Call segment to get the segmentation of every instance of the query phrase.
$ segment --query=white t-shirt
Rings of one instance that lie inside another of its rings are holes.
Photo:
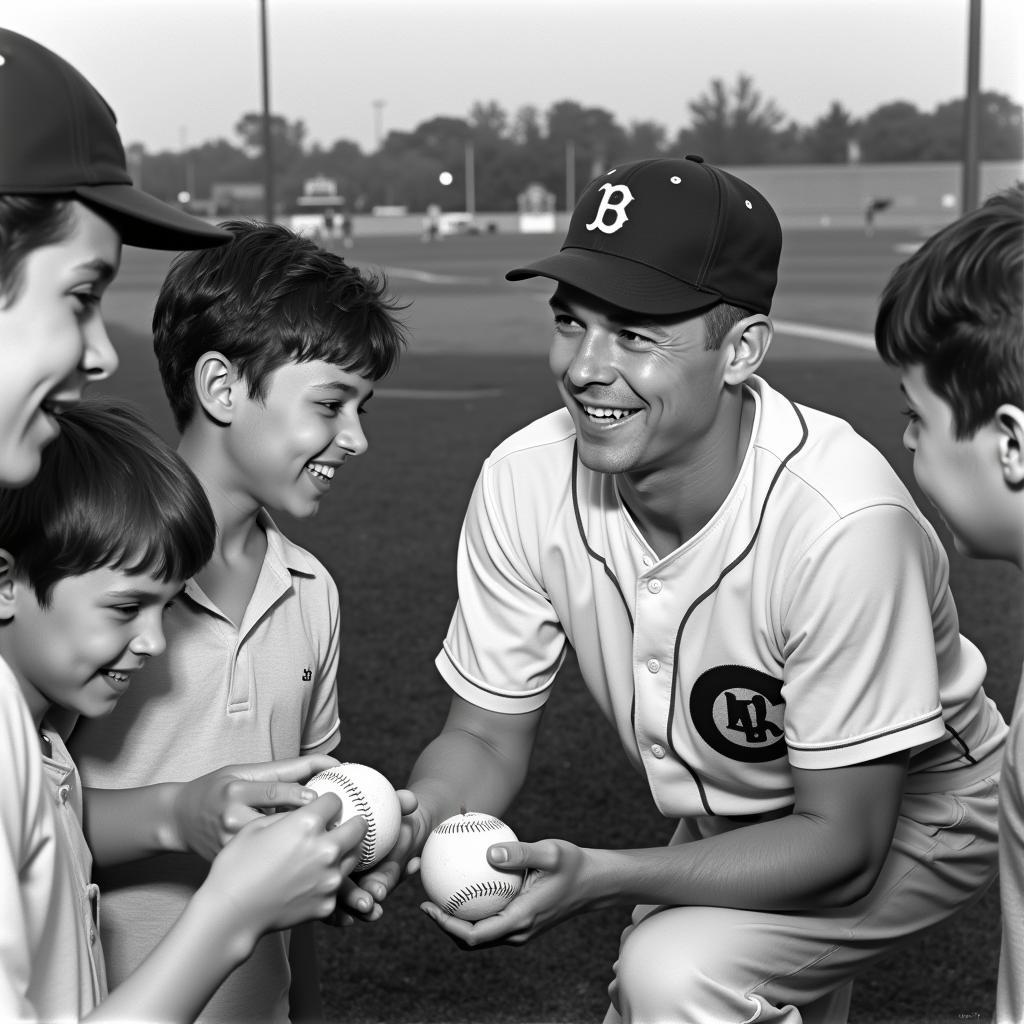
[[[487,458],[469,504],[457,556],[459,600],[436,666],[453,690],[472,703],[498,712],[519,713],[543,706],[570,643],[592,696],[615,727],[627,755],[645,775],[657,806],[668,817],[759,814],[791,806],[794,798],[790,767],[823,769],[859,763],[908,748],[912,751],[910,789],[947,789],[950,769],[967,769],[998,749],[1007,727],[982,689],[986,663],[976,648],[959,634],[957,613],[948,586],[948,562],[940,541],[884,458],[840,419],[795,404],[755,377],[748,386],[757,403],[751,441],[733,488],[718,511],[699,533],[663,559],[656,557],[620,500],[614,476],[592,472],[577,462],[573,421],[565,409],[548,415],[513,435]]]
[[[53,755],[43,758],[36,730],[17,683],[8,666],[0,659],[0,818],[0,1021],[76,1021],[87,1014],[107,995],[103,956],[97,929],[98,897],[90,878],[92,860],[81,828],[81,788],[77,772],[58,734],[46,728]]]

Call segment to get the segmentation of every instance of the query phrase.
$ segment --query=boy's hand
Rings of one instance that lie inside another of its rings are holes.
[[[310,755],[302,757],[256,764],[229,765],[181,785],[173,804],[171,827],[175,833],[168,848],[194,852],[211,861],[227,842],[247,824],[267,812],[282,808],[300,807],[315,800],[318,794],[300,784],[318,772],[337,765],[339,761],[327,755]]]
[[[398,838],[395,845],[383,861],[375,865],[373,869],[354,878],[346,878],[339,895],[338,907],[327,923],[342,926],[352,925],[355,920],[370,922],[378,920],[383,913],[382,903],[404,875],[413,873],[418,866],[418,857],[411,857],[412,851],[420,849],[429,829],[427,822],[421,820],[423,813],[420,809],[415,795],[411,790],[401,789],[396,791],[402,810],[403,817]],[[421,831],[424,837],[416,842]]]
[[[203,900],[225,902],[232,918],[252,941],[268,931],[293,927],[305,921],[325,918],[334,910],[339,886],[358,861],[360,844],[366,829],[366,820],[358,816],[333,829],[327,824],[340,813],[340,800],[329,793],[296,810],[260,816],[243,827],[214,859],[207,881],[200,888]]]

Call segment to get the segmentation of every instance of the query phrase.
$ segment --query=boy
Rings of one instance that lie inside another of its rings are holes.
[[[996,874],[996,780],[1006,727],[983,690],[984,661],[959,632],[941,544],[884,458],[841,420],[788,400],[757,375],[773,340],[770,314],[782,242],[779,220],[761,193],[734,176],[693,156],[623,163],[592,181],[576,205],[562,250],[505,276],[552,281],[550,368],[565,406],[510,436],[485,462],[467,510],[458,556],[459,601],[435,665],[452,692],[448,722],[415,762],[409,784],[420,802],[410,830],[414,853],[433,825],[464,806],[501,815],[524,782],[540,723],[568,644],[574,648],[584,682],[675,832],[667,848],[586,850],[557,839],[492,846],[491,863],[530,873],[530,882],[501,913],[471,925],[425,903],[429,917],[464,946],[519,944],[575,914],[616,904],[636,908],[620,945],[607,1022],[842,1022],[855,973],[977,898]],[[377,899],[395,876],[396,861],[362,881]]]
[[[0,1020],[75,1020],[88,1017],[173,1021],[193,1019],[221,979],[244,957],[264,931],[330,912],[335,888],[352,865],[359,829],[345,837],[324,828],[339,805],[320,801],[293,813],[269,816],[242,829],[215,859],[207,882],[145,963],[108,998],[98,925],[99,892],[90,881],[91,856],[81,828],[81,792],[76,769],[48,715],[56,709],[87,717],[107,714],[127,688],[147,688],[135,675],[165,648],[161,618],[187,578],[205,564],[214,544],[214,521],[202,488],[180,459],[131,411],[105,402],[85,402],[62,414],[62,432],[43,454],[40,474],[23,488],[0,492],[0,687],[0,852]],[[192,799],[187,786],[167,786],[164,821],[151,821],[150,851],[182,848],[173,804]],[[137,821],[121,821],[129,852],[139,838]],[[117,836],[107,835],[104,844],[116,857]]]
[[[189,581],[167,618],[168,654],[156,668],[145,701],[130,692],[111,715],[77,728],[71,744],[88,787],[148,786],[236,761],[258,761],[331,751],[338,743],[339,595],[334,582],[319,561],[283,537],[266,510],[282,510],[298,518],[315,515],[342,464],[368,447],[360,421],[375,383],[395,366],[405,337],[381,281],[365,276],[313,242],[279,226],[234,222],[226,225],[234,240],[222,248],[177,257],[160,292],[154,315],[154,346],[165,390],[181,435],[179,452],[201,481],[214,509],[218,539],[210,562]],[[207,867],[199,858],[163,857],[133,864],[99,876],[105,892],[103,933],[112,985],[131,973],[202,881]],[[311,928],[266,936],[205,1009],[203,1020],[275,1020],[321,1015]],[[363,893],[367,913],[380,914]]]
[[[882,295],[876,322],[876,346],[884,360],[899,369],[908,420],[903,443],[912,455],[915,479],[949,526],[957,550],[972,557],[1006,559],[1024,570],[1024,186],[1020,185],[991,196],[983,205],[938,232],[894,272]],[[1003,928],[995,1013],[996,1024],[1024,1023],[1024,698],[1018,693],[1005,752],[1000,791],[999,860]]]
[[[86,78],[55,54],[24,36],[0,28],[0,324],[0,487],[23,487],[37,474],[43,449],[58,435],[61,412],[79,399],[85,385],[112,374],[118,363],[100,315],[100,299],[118,269],[122,243],[165,250],[223,244],[230,236],[132,187],[113,113]],[[20,780],[9,788],[2,809],[4,872],[0,884],[0,919],[6,929],[0,948],[0,1019],[71,1018],[90,1007],[103,987],[75,946],[84,931],[71,904],[85,901],[67,876],[68,851],[52,837],[68,838],[38,763],[32,721],[14,674],[0,657],[4,768],[0,777]],[[140,838],[145,853],[158,841],[203,849],[210,857],[265,798],[245,800],[272,783],[280,806],[302,803],[303,789],[285,780],[305,778],[324,762],[306,758],[287,765],[253,766],[218,772],[188,787],[164,787],[159,796],[182,796],[167,809],[177,819]],[[195,996],[212,977],[205,971],[175,992],[154,983],[150,969],[116,1001],[135,1018],[186,1018]],[[261,838],[251,829],[243,845],[265,847],[267,857],[281,841],[307,842],[309,824],[296,817]],[[250,899],[266,885],[263,877],[239,898]],[[200,911],[189,908],[193,929]],[[202,966],[218,969],[216,955]],[[174,983],[178,972],[161,972]],[[38,855],[47,844],[54,854]]]
[[[118,366],[100,314],[100,298],[119,268],[121,243],[159,249],[180,249],[223,244],[227,234],[132,187],[113,112],[87,80],[64,60],[32,40],[0,27],[0,255],[0,486],[20,486],[34,475],[42,447],[54,438],[59,424],[56,412],[78,398],[86,384],[105,378]]]

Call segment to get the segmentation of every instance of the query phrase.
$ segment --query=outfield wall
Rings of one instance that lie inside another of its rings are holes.
[[[929,233],[958,216],[960,205],[962,166],[958,163],[912,163],[908,164],[781,165],[728,168],[763,192],[777,211],[784,227],[822,227],[865,228],[864,210],[872,198],[891,198],[891,206],[876,215],[875,227],[913,228]],[[423,213],[395,216],[354,215],[354,235],[420,235],[423,230]],[[1024,179],[1024,161],[994,161],[980,164],[980,197]],[[477,211],[476,220],[482,231],[492,226],[499,234],[520,231],[518,213]],[[556,233],[563,234],[569,217],[563,212],[556,217]]]

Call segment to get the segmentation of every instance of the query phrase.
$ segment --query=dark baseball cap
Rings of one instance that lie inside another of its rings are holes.
[[[177,250],[210,247],[228,242],[233,236],[134,187],[113,112],[96,89],[74,67],[47,48],[24,36],[0,27],[0,194],[72,197],[79,199],[111,223],[125,244],[156,249]]]
[[[539,276],[564,283],[628,311],[657,315],[694,313],[723,301],[760,314],[770,312],[781,251],[781,227],[773,208],[756,189],[733,175],[704,162],[700,155],[681,158],[656,158],[623,164],[594,179],[577,202],[561,252],[505,274],[511,282]]]

